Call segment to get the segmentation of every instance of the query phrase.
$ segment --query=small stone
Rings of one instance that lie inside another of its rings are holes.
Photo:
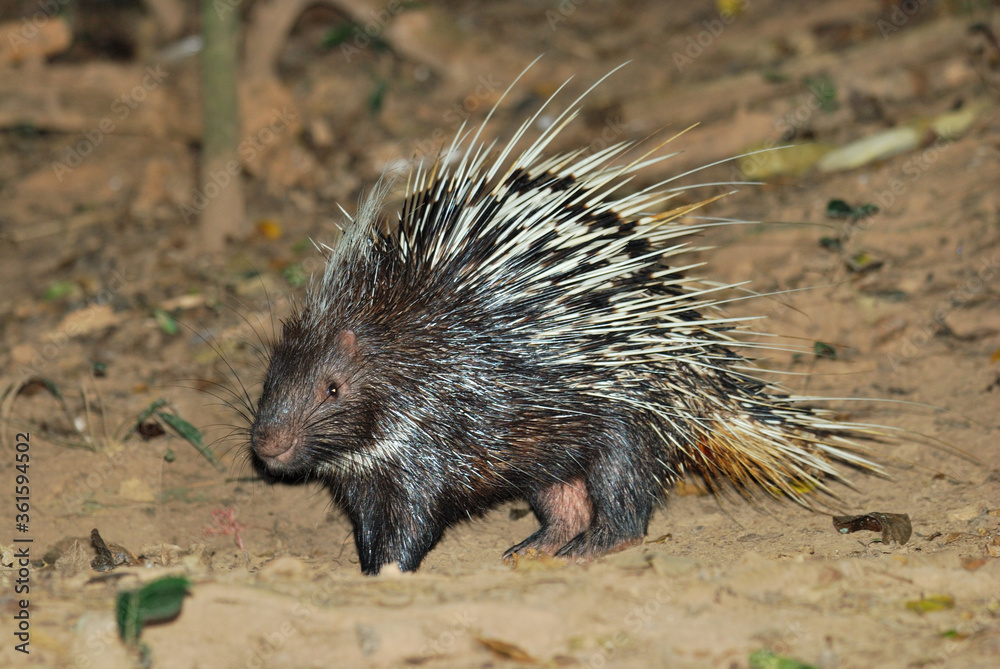
[[[359,623],[355,627],[361,651],[365,657],[369,657],[375,654],[381,645],[381,639],[377,630],[372,626]]]
[[[79,541],[74,541],[72,545],[58,558],[55,564],[56,569],[62,576],[71,576],[78,573],[89,570],[91,556],[84,550]]]
[[[978,517],[987,510],[988,506],[983,503],[979,503],[967,506],[949,513],[949,517],[950,519],[962,522],[968,522]]]
[[[263,566],[257,574],[257,579],[263,581],[292,580],[304,580],[308,578],[309,572],[309,567],[301,560],[297,558],[289,556],[283,556],[275,559]]]
[[[697,562],[690,558],[656,553],[652,555],[649,561],[650,565],[655,573],[659,576],[668,577],[677,577],[696,570],[699,566]]]
[[[155,501],[156,497],[149,484],[142,480],[137,478],[132,478],[121,482],[119,487],[118,494],[121,498],[138,502],[151,502]]]

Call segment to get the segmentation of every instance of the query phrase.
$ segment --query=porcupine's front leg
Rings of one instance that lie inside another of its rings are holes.
[[[442,536],[445,528],[442,523],[429,516],[420,515],[416,510],[427,507],[405,497],[399,490],[387,490],[374,485],[362,487],[347,499],[341,498],[342,504],[353,525],[353,533],[362,571],[368,575],[376,575],[384,565],[395,562],[402,571],[415,571],[426,555]]]

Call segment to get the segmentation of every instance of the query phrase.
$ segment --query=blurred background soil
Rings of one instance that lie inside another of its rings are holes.
[[[199,4],[188,0],[17,0],[0,8],[0,376],[4,491],[13,490],[15,433],[31,433],[31,654],[22,655],[6,632],[0,652],[2,666],[129,667],[135,661],[116,637],[115,593],[166,574],[185,574],[195,584],[178,619],[143,632],[155,667],[505,666],[750,667],[765,649],[816,667],[994,667],[1000,654],[1000,188],[1000,13],[997,2],[912,0],[693,2],[279,2],[216,0],[215,10],[239,12],[243,26],[240,169],[248,220],[220,253],[199,243],[197,215],[225,175],[200,174]],[[793,392],[832,397],[845,418],[899,428],[899,441],[874,445],[892,478],[851,476],[855,488],[837,487],[841,511],[907,513],[914,535],[904,546],[879,542],[877,533],[838,534],[829,516],[779,502],[714,498],[690,481],[654,517],[646,545],[582,566],[536,560],[505,567],[499,555],[537,527],[523,502],[450,530],[416,575],[361,577],[348,524],[319,485],[269,486],[257,480],[245,456],[245,424],[232,393],[255,400],[263,368],[254,345],[271,337],[320,260],[310,240],[335,243],[339,224],[383,173],[431,160],[457,132],[487,121],[484,136],[503,142],[568,79],[552,109],[560,109],[625,61],[629,63],[585,97],[582,115],[560,135],[557,151],[637,139],[650,149],[686,130],[659,151],[679,152],[630,183],[635,190],[678,174],[684,202],[735,190],[701,213],[749,222],[710,229],[701,241],[715,249],[691,254],[705,276],[781,296],[732,302],[730,314],[766,316],[753,330],[780,333],[805,352],[769,351],[762,362]],[[852,168],[824,171],[798,148],[739,163],[737,154],[785,145],[836,148],[909,127],[917,140],[894,155],[868,157]],[[7,492],[0,597],[7,631],[17,608],[12,565],[13,499]],[[91,529],[147,562],[101,574],[91,568]],[[186,423],[201,430],[221,462],[216,467],[183,436]],[[958,117],[960,128],[946,133],[928,120]],[[848,205],[843,218],[827,213],[836,198]],[[503,91],[540,55],[505,98]]]

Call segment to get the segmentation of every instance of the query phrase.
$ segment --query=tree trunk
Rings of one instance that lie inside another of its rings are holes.
[[[202,68],[203,136],[200,189],[204,206],[201,212],[200,232],[204,250],[214,252],[222,250],[227,237],[234,237],[243,229],[245,216],[242,183],[242,171],[237,152],[240,137],[240,123],[238,103],[238,57],[239,19],[238,4],[211,0],[202,0],[202,29],[203,37]]]

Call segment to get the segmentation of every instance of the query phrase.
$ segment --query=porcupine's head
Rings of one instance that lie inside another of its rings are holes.
[[[373,249],[368,225],[354,223],[334,249],[324,247],[327,262],[324,272],[311,283],[304,305],[283,323],[280,339],[271,347],[267,372],[250,431],[250,445],[256,462],[269,474],[280,477],[298,477],[318,472],[348,468],[361,462],[372,445],[378,427],[384,426],[383,409],[393,394],[392,357],[380,352],[384,338],[374,336],[371,312],[375,301],[371,292],[381,272],[387,272],[383,257]],[[376,203],[372,202],[359,216],[369,216]]]
[[[298,314],[284,324],[281,339],[273,348],[269,368],[250,434],[253,453],[268,472],[279,476],[305,474],[315,469],[317,465],[350,451],[364,433],[361,382],[359,374],[360,351],[355,333],[349,329],[324,333],[307,331],[307,319]]]

